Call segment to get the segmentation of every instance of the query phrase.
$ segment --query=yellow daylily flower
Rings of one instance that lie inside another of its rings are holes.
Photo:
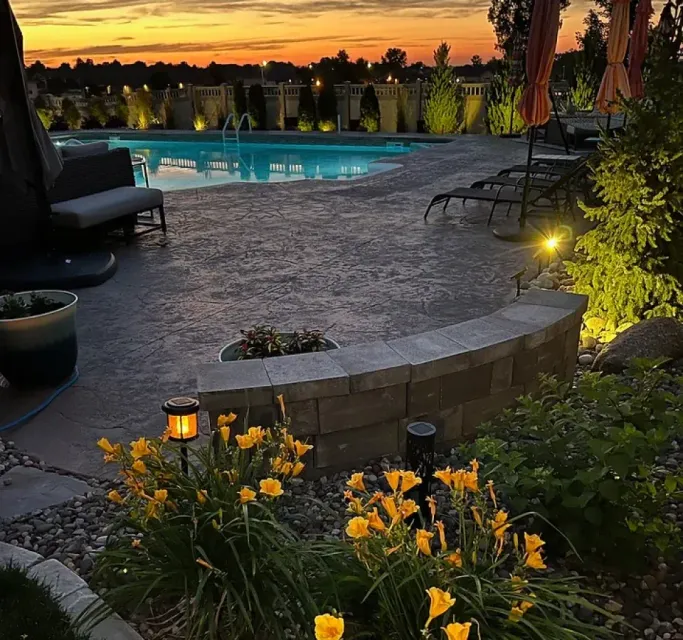
[[[446,467],[448,468],[442,470],[438,470],[434,473],[434,477],[439,480],[445,484],[450,488],[452,484],[452,472],[450,467]]]
[[[416,476],[413,471],[401,471],[401,492],[405,493],[416,486],[420,485],[422,482],[422,478]]]
[[[146,506],[145,515],[148,519],[155,518],[159,519],[158,510],[159,512],[159,503],[153,501],[149,501]]]
[[[431,539],[433,538],[434,534],[423,529],[418,529],[416,532],[416,543],[419,551],[426,555],[432,556],[431,545]]]
[[[457,548],[456,551],[448,555],[446,559],[447,562],[458,568],[462,568],[463,564],[461,552],[461,549]]]
[[[244,450],[252,448],[255,444],[254,440],[252,439],[250,435],[236,435],[235,437],[239,448]]]
[[[220,436],[223,442],[227,443],[229,441],[231,430],[229,426],[220,426],[219,429]]]
[[[489,520],[489,523],[497,540],[503,539],[505,534],[506,530],[512,526],[511,524],[507,523],[508,514],[504,511],[500,510],[495,513],[494,520]]]
[[[362,516],[358,516],[351,519],[348,523],[346,529],[346,534],[355,539],[370,537],[371,533],[369,529],[370,523],[368,519]]]
[[[483,524],[480,507],[472,506],[471,509],[474,519],[479,526],[483,528]]]
[[[196,563],[205,568],[210,570],[214,570],[214,567],[203,559],[200,558],[196,560]]]
[[[447,640],[467,640],[470,632],[471,623],[453,623],[449,624],[445,627],[441,628],[446,634]]]
[[[474,473],[478,473],[478,471],[480,467],[480,465],[477,459],[476,458],[472,460],[471,459],[470,464],[471,468]]]
[[[197,501],[201,504],[203,504],[207,501],[208,495],[208,494],[207,490],[197,490],[196,493],[196,497]]]
[[[445,527],[442,521],[437,521],[434,526],[437,528],[441,547],[441,551],[444,552],[447,550],[447,544],[445,536]]]
[[[279,394],[276,398],[279,404],[280,409],[282,418],[284,421],[286,418],[286,412],[284,398],[283,394]]]
[[[508,618],[508,620],[515,623],[520,621],[523,616],[528,610],[534,606],[533,603],[526,601],[522,601],[518,603],[513,603]]]
[[[541,555],[540,551],[535,551],[528,554],[525,561],[525,565],[530,568],[538,570],[546,569],[547,567],[544,562]]]
[[[142,475],[146,473],[147,469],[145,464],[141,459],[137,459],[132,465],[132,471],[138,474],[138,475]]]
[[[411,500],[406,500],[401,503],[399,510],[402,519],[405,519],[418,512],[419,508],[415,501]]]
[[[172,434],[172,430],[170,427],[166,427],[161,437],[161,441],[164,443],[168,442],[169,439]]]
[[[451,474],[451,481],[453,489],[463,494],[465,489],[466,483],[466,477],[469,472],[463,469],[459,469]]]
[[[145,456],[153,454],[153,450],[150,448],[146,438],[142,437],[135,441],[130,443],[132,457],[136,460]]]
[[[117,504],[119,504],[123,503],[124,499],[123,498],[117,490],[111,490],[107,495],[108,499],[113,502]]]
[[[492,480],[489,480],[486,485],[488,489],[490,497],[493,503],[495,508],[497,509],[497,500],[496,495],[494,489],[494,484]]]
[[[313,445],[303,443],[298,440],[295,440],[294,445],[295,453],[297,457],[301,457],[305,455],[309,450],[313,449]]]
[[[287,433],[286,429],[283,429],[283,436],[286,448],[291,451],[295,453],[295,443],[294,439],[292,435]]]
[[[537,534],[528,535],[525,531],[524,535],[525,541],[526,553],[530,554],[539,550],[545,543]]]
[[[260,446],[265,441],[266,433],[260,425],[255,427],[250,427],[247,433],[248,437],[252,440],[255,445]]]
[[[232,412],[226,415],[224,414],[219,415],[217,421],[217,426],[220,428],[226,427],[233,423],[237,419],[237,415]]]
[[[271,478],[267,478],[260,481],[260,493],[273,498],[281,496],[284,492],[280,481],[276,479]]]
[[[436,499],[432,496],[428,496],[426,499],[428,504],[432,523],[434,523],[437,511],[437,504]]]
[[[225,476],[228,480],[228,481],[233,483],[237,482],[237,481],[239,477],[239,472],[235,469],[231,469],[229,470],[225,470],[220,473]]]
[[[293,464],[288,461],[283,463],[281,468],[280,471],[283,475],[287,476],[290,475],[293,469]]]
[[[383,496],[380,500],[381,503],[388,516],[393,520],[398,516],[398,510],[396,506],[394,498],[392,497]]]
[[[396,492],[398,489],[399,483],[401,476],[401,472],[397,470],[388,472],[384,472],[384,476],[393,492]]]
[[[141,540],[136,538],[131,541],[131,546],[134,548],[138,548],[141,544]]]
[[[317,615],[314,620],[315,626],[315,636],[316,640],[341,640],[344,632],[344,620],[340,617],[335,617],[329,614]]]
[[[294,465],[292,471],[292,477],[295,477],[299,476],[304,469],[305,468],[305,464],[301,461],[297,461]]]
[[[436,587],[431,587],[426,591],[430,599],[429,617],[425,625],[425,629],[428,628],[432,621],[436,618],[442,615],[455,604],[456,599],[452,597],[448,591],[444,591]]]
[[[387,527],[379,515],[377,508],[374,508],[372,512],[368,513],[367,517],[369,522],[369,526],[373,529],[377,531],[385,531]]]
[[[165,489],[154,490],[154,500],[157,502],[162,504],[165,503],[168,497],[168,491]]]
[[[363,509],[362,500],[358,497],[354,496],[352,492],[348,490],[343,493],[345,499],[349,502],[348,511],[358,514],[362,514],[364,510]]]
[[[108,439],[104,437],[97,441],[97,446],[105,452],[105,453],[113,455],[116,451],[113,445],[112,446]]]
[[[253,490],[247,487],[243,487],[239,492],[239,498],[240,504],[245,504],[252,501],[256,500],[257,493]]]
[[[465,472],[463,478],[465,488],[475,493],[479,493],[478,476],[477,472]]]
[[[353,474],[346,484],[349,487],[358,491],[364,491],[366,490],[363,479],[363,473],[359,472]]]

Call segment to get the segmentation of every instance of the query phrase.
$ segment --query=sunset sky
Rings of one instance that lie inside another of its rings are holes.
[[[14,0],[13,7],[24,33],[27,63],[37,59],[51,65],[89,57],[99,62],[116,58],[122,62],[145,61],[187,62],[204,65],[214,60],[220,63],[255,63],[265,59],[306,63],[345,48],[351,56],[377,60],[390,45],[407,49],[410,62],[431,60],[433,50],[442,38],[452,44],[453,63],[466,63],[475,53],[487,60],[494,52],[494,36],[486,17],[489,0],[124,0]],[[575,46],[574,35],[591,3],[580,0],[573,3],[565,16],[558,49],[563,50]]]

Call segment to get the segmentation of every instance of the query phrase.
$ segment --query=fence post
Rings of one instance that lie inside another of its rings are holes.
[[[345,83],[345,110],[344,117],[345,121],[344,125],[347,130],[350,130],[351,126],[351,84],[348,80]]]
[[[282,82],[278,84],[279,113],[279,125],[281,130],[286,131],[287,106],[286,105],[286,94],[285,83]]]

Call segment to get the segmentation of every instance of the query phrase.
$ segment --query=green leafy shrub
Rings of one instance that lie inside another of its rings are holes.
[[[106,105],[102,97],[94,96],[90,98],[88,105],[88,114],[99,123],[100,127],[103,127],[107,122],[110,116]]]
[[[595,190],[602,203],[596,206],[582,205],[586,218],[595,224],[592,229],[578,239],[574,261],[567,264],[568,271],[575,280],[575,292],[589,295],[588,317],[598,317],[606,321],[608,330],[613,330],[625,322],[635,323],[644,318],[679,315],[683,309],[683,221],[680,215],[683,201],[683,112],[680,108],[680,97],[683,92],[683,71],[678,63],[659,64],[653,59],[643,101],[627,100],[622,106],[629,123],[618,137],[603,136],[593,168]]]
[[[295,331],[285,340],[279,330],[269,325],[257,325],[247,330],[241,330],[242,338],[238,346],[239,352],[239,359],[252,359],[321,351],[327,349],[323,331],[312,330]]]
[[[81,128],[82,116],[79,110],[73,102],[68,98],[64,98],[62,102],[62,115],[67,124],[69,129],[73,130],[77,130]]]
[[[400,90],[397,97],[397,118],[396,131],[402,133],[407,131],[407,122],[409,107],[407,92]]]
[[[65,307],[65,303],[56,301],[38,293],[32,292],[28,302],[16,295],[9,295],[5,296],[0,304],[0,319],[11,319],[26,318],[47,313]]]
[[[317,105],[318,109],[318,116],[319,120],[318,127],[321,131],[335,131],[337,127],[337,99],[334,84],[329,80],[324,82],[319,92]]]
[[[235,115],[235,119],[233,125],[236,128],[243,114],[247,112],[247,99],[245,90],[242,81],[238,80],[233,83],[233,111]]]
[[[360,621],[359,628],[372,638],[403,640],[443,637],[438,628],[444,626],[450,639],[481,638],[499,640],[524,639],[591,640],[609,636],[609,631],[582,623],[572,615],[571,606],[578,603],[589,607],[576,578],[558,578],[546,573],[544,542],[539,536],[515,531],[531,513],[513,518],[499,507],[493,485],[480,486],[477,460],[472,460],[470,470],[439,469],[434,475],[449,488],[449,498],[446,509],[454,514],[448,526],[438,519],[435,498],[428,498],[430,514],[421,524],[416,503],[408,497],[411,490],[423,482],[411,471],[391,471],[384,474],[391,492],[371,494],[365,489],[362,473],[354,474],[348,482],[349,490],[345,494],[352,515],[346,527],[346,533],[366,571],[366,602],[371,613],[369,619],[356,611],[355,619]]]
[[[117,127],[126,127],[129,119],[129,107],[125,96],[121,94],[118,97],[117,103],[114,110],[114,117],[106,124],[110,128],[112,119],[114,119]]]
[[[149,129],[153,122],[154,116],[151,93],[144,89],[138,89],[136,92],[129,105],[129,126],[142,130]]]
[[[192,447],[187,475],[180,470],[178,449],[166,439],[137,439],[129,448],[101,439],[98,444],[105,452],[105,461],[117,463],[125,480],[125,490],[110,492],[109,498],[120,506],[120,514],[105,550],[98,557],[93,581],[106,589],[105,598],[114,609],[123,612],[144,611],[149,622],[162,638],[171,625],[177,628],[177,636],[191,640],[221,640],[294,637],[311,638],[310,622],[318,612],[316,598],[325,606],[329,604],[321,594],[320,585],[333,585],[322,560],[339,552],[311,543],[304,547],[295,535],[277,520],[274,509],[289,479],[300,474],[304,467],[303,457],[312,447],[296,440],[288,432],[291,423],[285,418],[272,430],[252,427],[231,439],[230,425],[237,417],[220,415],[213,442]],[[97,609],[87,612],[90,620],[101,614]]]
[[[507,502],[516,510],[535,509],[566,535],[582,554],[595,554],[610,563],[623,564],[644,559],[644,552],[652,545],[662,552],[678,550],[682,534],[673,523],[663,519],[662,507],[671,496],[683,487],[681,479],[657,463],[656,457],[664,454],[672,439],[683,437],[683,399],[666,388],[674,382],[671,375],[661,370],[636,363],[629,373],[633,378],[628,383],[616,376],[584,373],[575,387],[547,378],[542,385],[542,400],[524,398],[516,410],[508,410],[501,418],[479,428],[480,437],[473,446],[473,453],[482,457]],[[554,532],[548,528],[544,533],[552,537]]]
[[[373,83],[369,83],[364,88],[360,103],[360,126],[368,132],[374,133],[379,131],[380,127],[380,107]]]
[[[298,111],[298,129],[303,132],[313,131],[316,127],[317,122],[315,98],[314,98],[311,86],[307,84],[301,87],[299,94]]]
[[[37,113],[45,129],[49,131],[53,124],[55,120],[55,115],[53,110],[48,108],[38,108]]]
[[[165,98],[161,106],[160,121],[165,129],[175,129],[175,120],[173,98],[169,95],[165,97]]]
[[[517,86],[513,87],[510,83],[511,71],[509,62],[497,73],[493,77],[487,90],[486,99],[486,123],[489,133],[495,135],[524,132],[525,127],[524,122],[517,110],[523,91],[523,86]],[[512,116],[512,132],[510,129]]]
[[[450,46],[443,41],[434,52],[435,68],[430,78],[430,88],[425,106],[424,123],[429,132],[440,134],[449,134],[458,133],[462,130],[464,122],[464,95],[462,89],[457,83],[454,70],[450,65]]]
[[[49,588],[29,578],[24,570],[17,567],[0,567],[0,625],[3,640],[30,640],[34,639],[47,640],[87,640],[87,634],[82,634],[73,627],[68,616],[54,600]]]

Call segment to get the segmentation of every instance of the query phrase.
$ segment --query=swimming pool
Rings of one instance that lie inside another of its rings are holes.
[[[108,141],[110,148],[127,147],[131,154],[145,159],[150,186],[168,191],[238,182],[280,182],[309,179],[348,180],[397,167],[393,160],[417,149],[414,145],[363,146],[250,143],[195,141],[129,139],[119,139],[115,136],[101,137]],[[144,186],[142,167],[135,168],[138,185]]]

